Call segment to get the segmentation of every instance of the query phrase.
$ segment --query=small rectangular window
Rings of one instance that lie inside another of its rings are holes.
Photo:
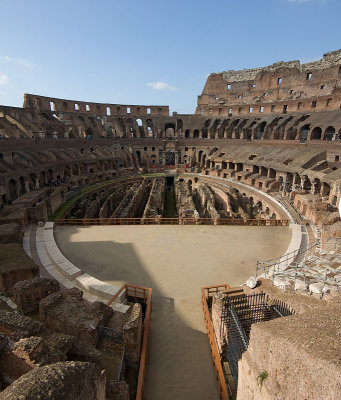
[[[121,107],[117,107],[117,113],[121,113]]]
[[[306,80],[311,80],[312,78],[312,73],[307,73],[306,78]]]
[[[52,111],[56,111],[55,104],[55,103],[51,101],[50,104],[50,110]]]
[[[267,93],[263,93],[263,96],[266,97],[267,95]]]
[[[131,109],[132,108],[128,107],[127,106],[126,111],[129,115],[131,113]]]
[[[147,114],[151,114],[151,109],[149,108],[147,108]]]
[[[337,154],[335,157],[335,161],[338,162],[339,160],[339,156]]]
[[[162,110],[161,108],[158,108],[157,111],[158,114],[160,114]]]
[[[227,84],[227,90],[231,90],[231,84]]]
[[[140,107],[137,107],[137,112],[139,115],[140,111]]]
[[[110,107],[106,107],[106,115],[110,116],[111,115],[111,111]]]
[[[219,108],[218,110],[218,114],[221,115],[222,111],[222,108]]]
[[[249,113],[253,113],[253,107],[249,107]]]
[[[252,84],[251,86],[252,88],[256,88],[256,84]]]
[[[239,107],[238,112],[240,115],[242,112],[242,107]]]
[[[318,101],[314,100],[312,102],[312,108],[315,108],[317,104],[317,102]]]
[[[321,87],[322,91],[325,87],[325,85],[321,85],[320,89]]]
[[[283,113],[287,113],[288,111],[288,105],[284,105],[283,108]]]
[[[185,151],[188,151],[188,147],[185,147]]]
[[[276,107],[277,106],[273,105],[271,107],[271,112],[274,112]]]
[[[277,81],[278,86],[279,85],[282,84],[282,78],[278,78]]]
[[[301,109],[303,105],[303,103],[302,102],[298,102],[297,109]]]
[[[86,111],[90,111],[90,107],[87,103],[86,107]]]
[[[232,115],[232,108],[229,108],[228,111],[228,115]]]
[[[79,104],[75,103],[75,110],[78,111],[79,111],[80,107],[79,108]]]
[[[331,104],[332,100],[332,98],[328,98],[326,102],[326,106],[329,106]]]
[[[262,114],[264,111],[264,106],[260,106],[260,110],[259,110]]]

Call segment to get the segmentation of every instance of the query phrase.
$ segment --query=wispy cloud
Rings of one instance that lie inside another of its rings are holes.
[[[19,64],[24,66],[28,68],[32,68],[35,64],[29,60],[21,58],[15,58],[7,56],[4,56],[4,60],[8,62]]]
[[[159,81],[155,82],[151,82],[147,83],[147,86],[151,87],[155,90],[162,91],[177,91],[177,88],[174,86],[170,85],[167,83]]]
[[[7,75],[5,74],[0,74],[0,85],[5,85],[8,81],[9,79]]]

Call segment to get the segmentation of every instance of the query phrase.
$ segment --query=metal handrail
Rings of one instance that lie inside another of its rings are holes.
[[[279,257],[262,261],[256,261],[256,278],[258,275],[258,271],[263,269],[265,277],[271,268],[275,269],[277,265],[277,270],[279,270],[280,265],[284,263],[286,267],[293,263],[294,260],[299,256],[306,253],[309,250],[315,247],[320,243],[319,240],[316,240],[305,247],[294,250]]]

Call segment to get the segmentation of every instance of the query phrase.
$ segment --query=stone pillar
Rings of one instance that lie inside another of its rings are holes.
[[[29,182],[27,181],[25,181],[25,190],[27,193],[30,192]]]
[[[39,179],[37,179],[39,178],[35,179],[35,189],[39,189],[40,185],[39,187]]]

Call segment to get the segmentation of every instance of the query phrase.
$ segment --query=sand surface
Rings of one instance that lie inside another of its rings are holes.
[[[55,231],[55,237],[60,249],[69,260],[83,270],[99,279],[119,286],[124,283],[134,284],[153,288],[153,306],[151,332],[144,398],[147,400],[218,399],[216,381],[203,318],[201,303],[201,287],[206,286],[227,283],[232,286],[241,284],[250,276],[255,274],[256,261],[284,255],[291,238],[290,227],[199,226],[92,226],[86,227],[68,226],[58,226]]]

